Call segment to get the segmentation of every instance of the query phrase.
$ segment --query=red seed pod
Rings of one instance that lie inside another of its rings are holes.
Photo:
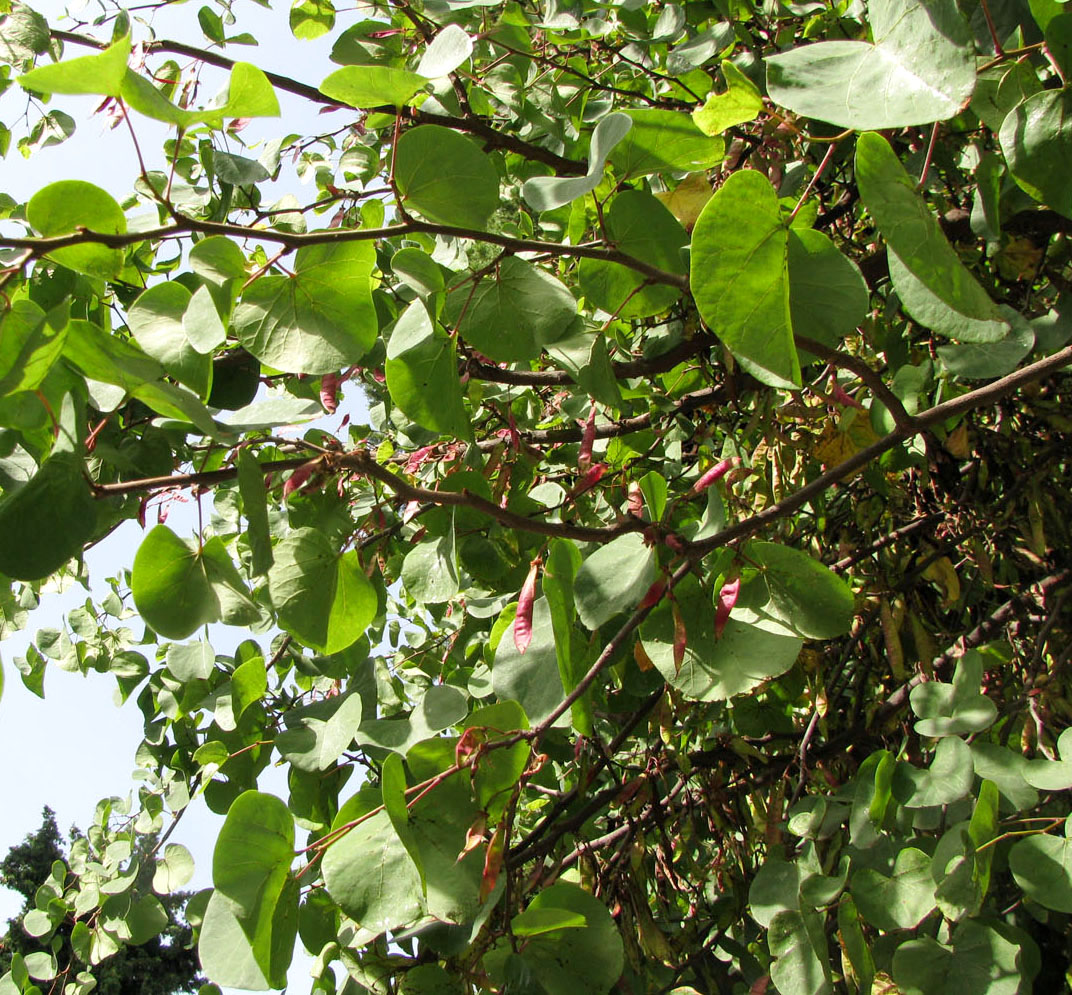
[[[511,444],[516,452],[520,452],[521,448],[521,438],[517,428],[516,421],[512,409],[508,407],[507,411],[508,415],[509,437]]]
[[[731,469],[741,463],[739,458],[735,457],[720,461],[708,470],[697,480],[693,486],[694,493],[698,494],[705,490],[724,476]]]
[[[685,623],[677,603],[672,602],[672,612],[674,627],[673,658],[676,672],[679,672],[687,646],[687,633]]]
[[[471,825],[467,830],[465,843],[458,857],[456,862],[460,862],[466,856],[475,849],[483,842],[487,826],[486,825],[487,818],[485,813],[479,812]]]
[[[578,456],[578,468],[583,474],[591,465],[592,453],[595,437],[595,421],[597,410],[596,402],[593,402],[588,418],[585,424]]]
[[[640,608],[647,608],[656,605],[663,597],[666,591],[667,583],[665,579],[661,579],[654,582],[650,587],[646,593],[640,604]]]
[[[515,645],[519,653],[524,654],[532,638],[532,619],[537,575],[542,559],[538,557],[530,563],[530,569],[520,593],[517,611],[514,623],[514,637]]]
[[[716,639],[721,638],[723,631],[738,597],[740,586],[740,580],[739,576],[725,582],[719,593],[715,619],[715,633]]]
[[[595,486],[607,470],[607,464],[598,463],[591,466],[582,476],[571,492],[572,497],[578,496]]]
[[[479,893],[479,901],[484,902],[494,890],[502,866],[505,853],[505,836],[504,827],[501,823],[496,829],[488,845]]]
[[[337,394],[339,383],[339,378],[337,373],[327,373],[322,376],[320,390],[319,394],[322,405],[329,414],[333,414],[337,409]]]
[[[312,474],[315,466],[315,461],[311,461],[300,466],[293,471],[283,486],[282,496],[284,501],[288,500],[289,495],[305,484]]]

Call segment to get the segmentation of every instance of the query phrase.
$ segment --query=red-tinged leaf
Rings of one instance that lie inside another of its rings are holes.
[[[458,767],[464,767],[471,763],[479,749],[487,740],[487,733],[485,729],[480,727],[467,728],[456,745],[455,754],[455,762]]]
[[[504,828],[501,824],[496,829],[487,848],[479,893],[479,901],[484,903],[494,890],[503,863],[505,848],[505,837]]]
[[[300,466],[293,471],[283,486],[282,496],[285,502],[291,494],[297,490],[308,481],[313,472],[316,461],[314,460]]]
[[[140,500],[137,516],[137,520],[140,526],[144,530],[145,528],[147,507],[150,499],[150,495],[146,495]]]
[[[831,379],[831,397],[835,402],[843,407],[852,407],[861,410],[865,410],[864,405],[846,392],[835,379]]]
[[[227,129],[230,133],[235,134],[245,129],[250,124],[252,119],[247,117],[248,118],[236,118],[231,120],[227,126]]]
[[[676,672],[680,671],[687,645],[687,633],[684,620],[675,600],[672,604],[672,612],[674,627],[673,657]]]
[[[738,597],[740,586],[740,580],[739,576],[724,583],[719,593],[715,619],[715,633],[716,639],[720,638]]]
[[[531,562],[529,571],[520,593],[514,624],[514,637],[515,645],[519,653],[524,654],[532,638],[532,626],[533,608],[535,597],[536,581],[542,558],[538,557]]]
[[[337,394],[339,383],[339,378],[337,373],[328,373],[323,375],[321,380],[320,395],[320,400],[323,407],[329,414],[333,414],[337,409]]]
[[[575,497],[589,490],[596,485],[605,473],[607,469],[607,465],[602,463],[598,463],[591,466],[583,475],[570,493],[570,496]]]
[[[749,989],[749,995],[766,995],[770,981],[770,975],[764,975],[756,980]]]
[[[597,408],[594,401],[584,427],[578,457],[578,468],[583,474],[591,465],[592,453],[595,437],[595,421]]]
[[[476,849],[484,840],[487,826],[486,825],[487,818],[486,813],[480,812],[476,817],[474,821],[467,831],[465,844],[456,861],[459,862],[469,853]]]
[[[666,591],[667,583],[665,579],[659,579],[653,583],[645,595],[640,604],[640,608],[647,608],[656,605],[663,597]]]
[[[642,517],[644,504],[643,492],[637,482],[632,482],[629,486],[627,500],[627,510],[630,515],[638,518]]]
[[[384,373],[382,369],[377,369],[372,372],[373,379],[377,382],[382,384],[386,382],[386,378]]]
[[[736,457],[720,461],[704,473],[693,485],[693,492],[698,494],[707,489],[724,476],[731,469],[739,464],[740,459]]]

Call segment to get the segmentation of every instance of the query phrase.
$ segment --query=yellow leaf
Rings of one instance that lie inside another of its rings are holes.
[[[686,229],[690,231],[706,203],[714,194],[704,172],[695,172],[687,175],[673,191],[656,193],[655,195],[681,223]]]

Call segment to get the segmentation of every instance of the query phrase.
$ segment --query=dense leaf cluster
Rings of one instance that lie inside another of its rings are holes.
[[[297,942],[313,956],[314,991],[391,993],[824,992],[1053,992],[1068,970],[1072,879],[1066,790],[1072,787],[1069,463],[1069,87],[1072,17],[1057,0],[878,0],[831,3],[395,0],[336,9],[330,0],[298,0],[288,12],[296,43],[331,33],[333,65],[291,77],[263,71],[230,5],[199,9],[197,42],[157,37],[153,3],[62,26],[14,1],[0,23],[6,85],[28,102],[24,155],[72,133],[65,95],[91,93],[133,138],[129,192],[123,200],[79,178],[45,185],[24,204],[1,198],[0,557],[4,632],[23,625],[52,578],[86,581],[83,552],[129,519],[145,529],[136,555],[105,597],[39,633],[17,669],[39,695],[47,667],[110,673],[146,719],[136,805],[105,802],[45,909],[41,935],[69,928],[77,965],[14,960],[0,992],[89,992],[94,970],[151,924],[153,905],[191,879],[190,854],[177,842],[148,853],[136,840],[174,827],[192,803],[226,815],[207,890],[188,903],[204,974],[214,983],[253,990],[284,986]],[[271,134],[281,93],[309,107],[305,134]],[[178,495],[197,501],[198,529],[189,537],[164,522]],[[287,798],[257,789],[271,763],[287,769]],[[170,129],[162,151],[138,142],[146,120]],[[328,428],[288,429],[329,413]],[[272,137],[246,143],[251,121]]]

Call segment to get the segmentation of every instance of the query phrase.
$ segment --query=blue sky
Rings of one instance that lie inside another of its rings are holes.
[[[38,826],[43,805],[54,808],[61,829],[87,825],[99,798],[132,792],[133,757],[141,737],[142,719],[133,699],[121,708],[114,703],[114,679],[93,673],[85,677],[50,666],[46,676],[44,701],[24,689],[13,663],[40,627],[62,627],[64,613],[85,602],[88,593],[79,585],[46,595],[25,630],[0,643],[6,683],[0,706],[0,756],[6,758],[0,778],[5,804],[0,807],[0,855]],[[39,150],[25,161],[14,145],[0,165],[0,190],[21,202],[49,182],[77,177],[97,184],[121,199],[130,193],[138,170],[132,143],[126,128],[110,129],[104,116],[92,116],[98,98],[57,97],[52,104],[77,120],[77,131],[66,143]],[[288,6],[268,11],[250,0],[236,0],[233,7],[239,22],[228,32],[249,31],[262,42],[258,47],[229,46],[226,55],[316,84],[334,68],[327,58],[333,37],[350,22],[341,18],[335,33],[311,43],[294,40],[287,24]],[[249,145],[291,133],[311,134],[345,124],[343,117],[326,119],[295,98],[279,93],[283,118],[254,121],[242,135]],[[198,867],[192,888],[210,887],[211,848],[221,820],[195,801],[171,839],[183,843],[193,852]],[[95,594],[104,595],[106,578],[130,564],[142,534],[136,522],[127,522],[87,556]],[[153,16],[158,36],[207,46],[197,24],[197,4],[177,4]],[[161,146],[167,130],[152,121],[136,120],[135,130],[149,169],[164,167]],[[18,135],[25,133],[26,95],[15,85],[0,100],[0,119]],[[313,191],[285,173],[276,184],[266,185],[265,196],[272,199],[292,192],[305,202]],[[27,0],[56,27],[71,29],[72,21],[63,18],[64,5],[54,0]],[[167,523],[183,535],[196,530],[196,508],[191,503],[174,510]],[[247,633],[216,626],[210,637],[217,652],[228,653]],[[337,414],[314,424],[336,432],[347,409],[362,417],[356,389]],[[291,972],[291,992],[308,992],[307,958],[299,956]],[[285,778],[281,769],[269,769],[260,787],[286,797]],[[19,896],[0,888],[0,920],[15,914],[20,904]],[[206,75],[205,97],[224,80],[223,74]],[[91,20],[101,8],[95,3],[84,4],[80,17]],[[86,54],[71,46],[67,56]],[[136,28],[136,38],[144,36],[144,29]]]

